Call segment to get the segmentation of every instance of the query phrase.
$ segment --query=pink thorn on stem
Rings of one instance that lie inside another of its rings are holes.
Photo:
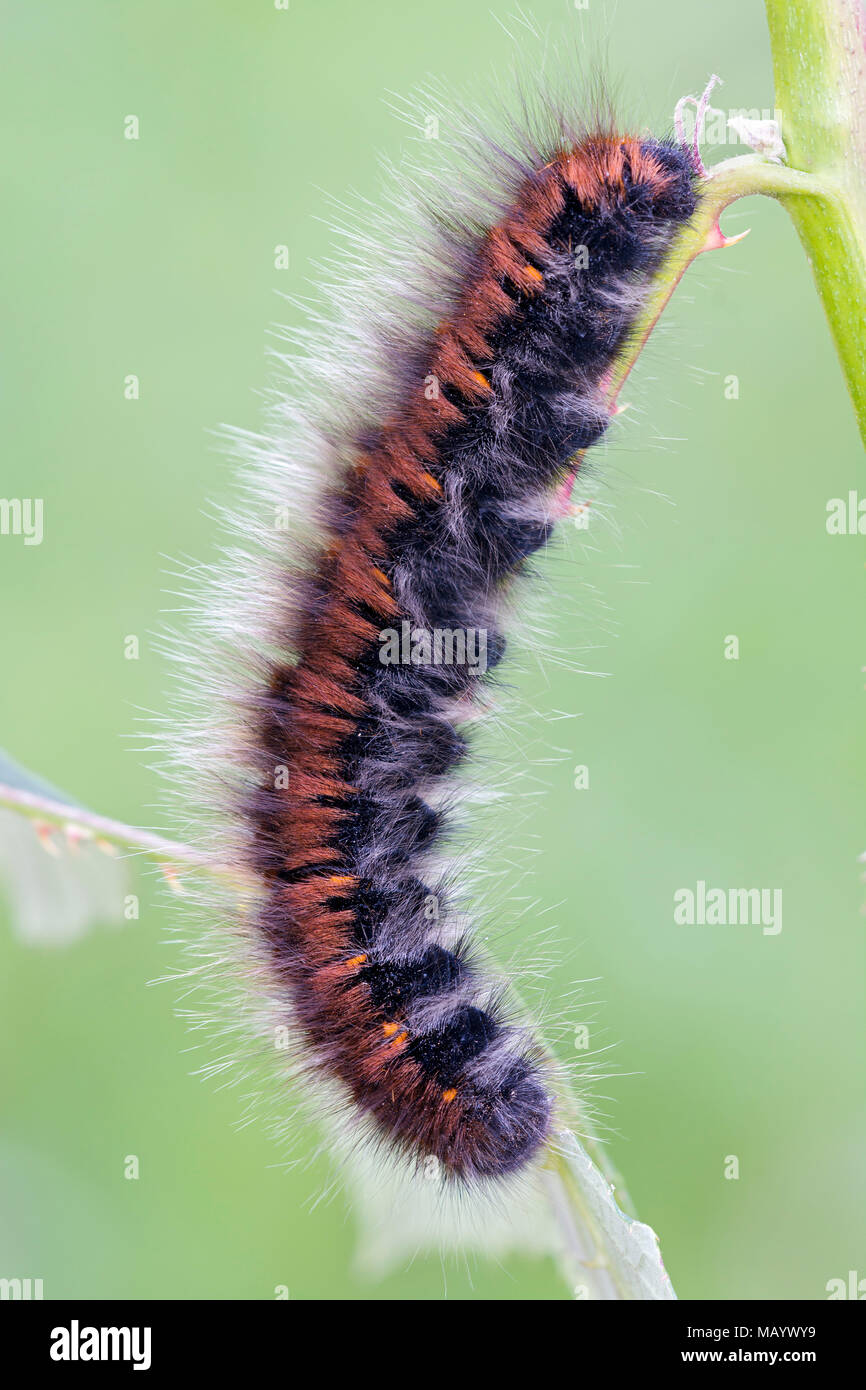
[[[49,853],[56,857],[60,856],[61,852],[55,837],[55,826],[40,820],[33,820],[33,828],[43,848]]]
[[[89,828],[72,823],[67,823],[63,828],[66,836],[67,842],[71,850],[75,851],[79,847],[82,842],[90,840],[93,838],[92,832]]]
[[[173,865],[163,862],[160,866],[161,871],[169,887],[173,893],[180,896],[184,896],[186,891],[183,886],[179,877],[176,869]]]
[[[749,228],[736,235],[728,238],[722,231],[717,220],[708,233],[704,242],[700,249],[700,253],[708,251],[727,248],[741,241],[751,233]]]

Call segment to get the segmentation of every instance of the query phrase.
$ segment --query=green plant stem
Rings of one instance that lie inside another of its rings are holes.
[[[758,194],[773,197],[790,208],[806,202],[826,208],[833,205],[834,188],[823,186],[817,178],[756,154],[732,158],[713,166],[702,182],[694,215],[677,233],[662,264],[654,277],[652,286],[643,308],[636,319],[626,345],[614,363],[607,381],[607,400],[612,409],[641,352],[687,269],[700,254],[733,245],[740,237],[728,238],[720,230],[719,219],[726,207],[740,198]],[[574,457],[569,479],[563,491],[565,500],[570,496],[583,456],[582,452]]]
[[[163,838],[155,834],[91,812],[77,806],[58,801],[0,782],[0,808],[17,812],[37,824],[44,824],[63,831],[71,828],[81,837],[104,842],[112,847],[138,850],[169,865],[187,864],[191,867],[204,867],[215,873],[220,872],[219,868],[203,854],[189,846]]]
[[[808,257],[835,342],[864,441],[866,437],[866,216],[866,16],[861,0],[765,0],[773,58],[776,106],[781,112],[782,131],[790,164],[814,176],[821,184],[822,196],[785,202]]]
[[[719,230],[719,218],[724,209],[737,199],[756,194],[763,194],[788,203],[821,197],[821,191],[817,179],[755,154],[731,158],[713,167],[701,186],[696,213],[679,232],[654,280],[650,295],[635,323],[627,346],[614,366],[610,379],[609,396],[613,402],[686,270],[702,252],[731,245],[736,238],[728,241]]]

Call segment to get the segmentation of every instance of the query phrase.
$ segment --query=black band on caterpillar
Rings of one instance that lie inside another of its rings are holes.
[[[505,642],[495,626],[503,588],[548,538],[551,497],[575,454],[597,442],[609,423],[604,381],[641,305],[652,274],[676,230],[695,210],[694,172],[686,155],[669,143],[598,133],[551,151],[524,169],[502,218],[465,251],[465,272],[445,320],[411,354],[415,378],[385,419],[340,441],[344,470],[325,500],[325,541],[304,582],[302,602],[282,614],[271,647],[294,655],[271,661],[268,685],[249,697],[259,783],[243,800],[251,865],[264,889],[255,929],[315,1065],[340,1084],[381,1135],[414,1156],[435,1155],[448,1174],[467,1179],[501,1177],[526,1165],[544,1143],[551,1124],[552,1100],[538,1050],[509,1020],[463,946],[442,935],[446,908],[443,885],[424,880],[423,859],[442,836],[445,817],[426,802],[430,789],[454,772],[468,751],[459,716],[476,694],[480,672],[468,663],[382,664],[382,630],[486,634],[489,667],[501,658]],[[288,768],[287,785],[274,789],[273,768]]]

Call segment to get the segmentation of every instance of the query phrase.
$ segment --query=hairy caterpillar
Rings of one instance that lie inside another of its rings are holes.
[[[331,471],[313,510],[318,539],[298,555],[277,553],[277,600],[246,684],[246,775],[232,805],[243,831],[241,853],[260,890],[248,924],[281,1017],[291,1017],[313,1069],[340,1085],[344,1099],[378,1136],[416,1159],[433,1156],[448,1177],[493,1180],[518,1171],[538,1153],[550,1131],[553,1102],[540,1048],[507,1017],[496,991],[449,923],[448,895],[430,860],[447,827],[447,816],[429,802],[464,760],[470,745],[463,724],[484,678],[479,662],[431,660],[432,639],[483,636],[485,667],[492,670],[503,656],[502,609],[508,587],[550,535],[570,461],[602,437],[610,416],[603,386],[671,238],[695,208],[695,168],[692,158],[673,142],[618,134],[608,121],[583,130],[556,116],[543,137],[523,135],[510,152],[488,149],[486,216],[469,218],[445,206],[437,217],[438,244],[382,341],[373,343],[377,389],[320,405],[318,466]],[[331,372],[353,369],[351,346],[333,349]],[[293,458],[272,457],[279,495]]]

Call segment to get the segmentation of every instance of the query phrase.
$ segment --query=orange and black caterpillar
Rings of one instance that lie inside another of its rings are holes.
[[[485,674],[476,661],[434,661],[416,634],[483,634],[487,670],[504,655],[500,616],[506,587],[550,536],[556,492],[576,455],[600,439],[610,419],[604,383],[676,230],[694,212],[696,176],[691,158],[673,143],[598,130],[577,136],[560,125],[545,147],[497,157],[501,178],[487,227],[447,226],[448,208],[440,220],[450,282],[433,294],[426,327],[416,305],[380,351],[379,374],[386,382],[373,419],[366,400],[322,423],[335,476],[320,492],[315,516],[320,540],[303,562],[281,556],[278,601],[246,699],[250,772],[234,808],[245,830],[243,855],[261,891],[250,923],[284,1022],[290,1020],[314,1069],[334,1083],[377,1135],[413,1157],[435,1156],[447,1175],[467,1180],[500,1178],[524,1167],[542,1147],[551,1127],[553,1099],[539,1048],[509,1019],[449,918],[449,895],[430,863],[448,820],[429,800],[468,754],[464,720]],[[385,659],[386,634],[413,633],[398,659]]]

